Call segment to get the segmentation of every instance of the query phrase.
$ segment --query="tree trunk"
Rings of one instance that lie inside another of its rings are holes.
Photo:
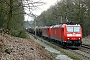
[[[12,12],[13,4],[13,0],[10,0],[10,6],[8,18],[7,27],[8,30],[11,30],[11,26],[12,20]]]

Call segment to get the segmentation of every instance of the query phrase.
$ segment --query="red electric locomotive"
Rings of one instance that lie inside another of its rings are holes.
[[[63,24],[62,25],[58,25],[47,27],[42,28],[42,36],[48,37],[49,38],[54,39],[59,42],[64,46],[80,46],[82,43],[81,39],[82,41],[82,30],[81,26],[76,24],[77,25],[73,25]]]

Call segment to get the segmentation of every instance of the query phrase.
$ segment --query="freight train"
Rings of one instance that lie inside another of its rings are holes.
[[[46,37],[50,39],[50,41],[54,40],[61,44],[63,46],[72,46],[77,47],[81,46],[82,42],[82,27],[78,24],[61,24],[59,25],[54,25],[50,26],[40,27],[38,28],[37,26],[36,30],[36,34],[39,36]],[[30,32],[35,33],[34,29],[29,28],[28,31],[28,32],[32,33]]]

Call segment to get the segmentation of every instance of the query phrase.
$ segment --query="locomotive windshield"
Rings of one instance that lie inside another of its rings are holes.
[[[80,27],[78,26],[72,26],[74,27],[70,26],[67,26],[67,31],[70,32],[80,32]]]
[[[80,27],[74,27],[74,32],[80,32]]]
[[[67,31],[69,32],[73,32],[73,27],[67,27]]]

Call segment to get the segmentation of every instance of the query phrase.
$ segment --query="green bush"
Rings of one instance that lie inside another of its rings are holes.
[[[28,33],[24,30],[12,30],[10,34],[13,36],[23,38],[29,38],[29,37]]]
[[[12,30],[11,32],[10,30],[10,35],[17,37],[18,37],[19,32],[17,31],[19,30]]]
[[[20,30],[20,33],[18,37],[25,38],[30,38],[28,33],[27,32],[22,30],[21,32]]]

